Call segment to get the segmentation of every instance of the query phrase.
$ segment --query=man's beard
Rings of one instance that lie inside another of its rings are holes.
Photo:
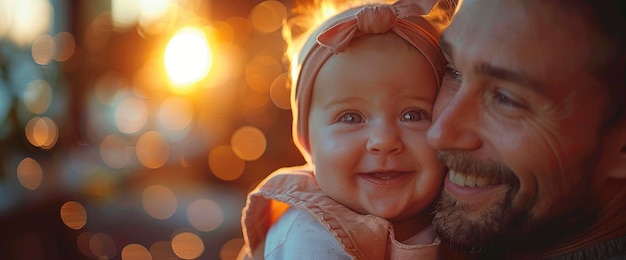
[[[466,206],[452,198],[444,191],[435,209],[435,215],[433,219],[435,229],[442,238],[449,241],[451,245],[459,249],[471,252],[482,251],[483,247],[494,245],[497,241],[498,245],[504,237],[510,237],[511,232],[517,233],[528,219],[526,209],[515,208],[513,202],[515,194],[519,191],[519,181],[512,171],[505,166],[492,162],[481,162],[462,154],[443,152],[438,152],[438,159],[452,170],[481,177],[496,177],[505,185],[509,185],[509,189],[497,202],[485,209],[478,215],[471,215],[466,212]],[[506,232],[507,236],[503,236]]]

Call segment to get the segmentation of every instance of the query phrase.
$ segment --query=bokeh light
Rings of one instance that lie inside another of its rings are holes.
[[[262,131],[255,127],[249,126],[245,126],[235,131],[231,138],[231,145],[234,152],[238,157],[244,160],[248,161],[252,161],[257,159],[262,156],[266,148],[267,144],[265,136]]]
[[[279,75],[272,81],[270,89],[270,96],[274,104],[278,107],[282,109],[288,110],[291,108],[290,99],[290,88],[288,82],[288,75],[286,72]]]
[[[77,247],[82,254],[82,255],[86,256],[90,258],[95,258],[95,256],[92,252],[90,248],[89,242],[94,233],[89,232],[84,232],[80,234],[79,234],[76,240],[76,243]]]
[[[139,0],[111,0],[111,15],[113,26],[120,29],[125,29],[129,28],[134,25],[137,21],[139,16],[140,11]]]
[[[113,31],[112,20],[110,12],[103,12],[96,17],[88,26],[83,36],[84,46],[88,51],[96,53],[104,51],[110,41]]]
[[[290,137],[291,121],[285,40],[281,35],[285,20],[291,19],[296,2],[271,0],[251,1],[139,0],[82,1],[74,2],[43,0],[0,1],[0,148],[0,190],[0,236],[5,237],[0,246],[3,258],[98,259],[235,259],[243,244],[239,219],[247,192],[275,169],[303,162]]]
[[[224,220],[224,215],[222,210],[219,205],[212,201],[207,199],[200,199],[193,202],[188,206],[187,211],[187,217],[191,225],[197,230],[207,232],[212,231],[216,229],[221,225]]]
[[[87,213],[83,205],[75,201],[68,201],[62,205],[60,211],[60,215],[61,219],[66,226],[72,229],[77,230],[82,228],[86,224],[87,220]]]
[[[287,9],[281,2],[275,1],[264,1],[255,6],[253,10],[250,13],[249,18],[252,25],[254,29],[262,33],[269,33],[278,30],[281,26],[287,15]]]
[[[130,134],[134,133],[138,131],[144,127],[148,119],[148,115],[149,111],[147,105],[142,99],[134,97],[129,97],[124,100],[119,105],[115,111],[115,124],[118,130],[123,133]]]
[[[178,132],[183,130],[189,127],[192,121],[193,115],[193,108],[188,100],[178,97],[171,97],[164,101],[159,109],[157,117],[159,127],[166,132]]]
[[[175,213],[177,206],[178,202],[175,194],[168,188],[162,185],[153,185],[146,188],[143,192],[142,199],[142,203],[144,211],[150,216],[156,219],[164,220],[169,218]]]
[[[39,147],[45,149],[49,149],[53,147],[56,143],[58,139],[58,127],[54,121],[47,117],[34,117],[27,122],[25,129],[25,134],[27,139],[32,146]]]
[[[190,85],[202,79],[208,74],[212,64],[212,53],[207,39],[203,31],[192,27],[184,27],[177,32],[168,43],[165,49],[164,59],[165,67],[170,78],[174,84],[174,92],[187,92]]]
[[[20,162],[17,167],[17,176],[18,180],[23,187],[29,190],[34,190],[38,188],[41,184],[43,177],[43,172],[42,168],[38,162],[31,158],[27,157]]]
[[[114,240],[108,234],[102,233],[96,233],[89,238],[89,248],[92,254],[100,258],[104,258],[109,259],[115,257],[117,254],[117,246]]]
[[[245,75],[246,81],[251,89],[255,90],[253,91],[264,93],[269,92],[272,81],[283,71],[282,67],[277,59],[269,55],[259,54],[254,57],[247,65],[245,71]]]
[[[35,39],[32,45],[32,55],[33,59],[37,64],[41,65],[45,65],[49,63],[53,58],[56,49],[54,40],[51,36],[47,35],[41,35]]]
[[[0,36],[2,36],[3,29],[9,37],[11,39],[18,45],[25,45],[32,42],[37,37],[47,30],[48,30],[52,22],[53,10],[49,2],[45,0],[23,0],[19,1],[1,0],[0,5],[0,19]]]
[[[106,165],[114,169],[120,169],[126,166],[128,161],[128,156],[126,152],[128,147],[128,143],[126,141],[122,136],[115,134],[111,134],[103,139],[100,145],[100,154],[101,158]]]
[[[111,2],[112,18],[113,24],[117,29],[124,30],[130,28],[138,23],[144,26],[148,26],[153,23],[158,21],[161,17],[165,15],[169,9],[171,4],[171,0],[112,0]]]
[[[60,32],[54,36],[55,48],[53,59],[57,61],[62,62],[69,60],[73,56],[76,46],[74,37],[71,33],[67,32]]]
[[[188,232],[183,232],[176,235],[172,238],[172,248],[175,254],[179,257],[183,259],[194,259],[200,256],[204,251],[204,244],[201,238],[195,234]]]
[[[152,257],[149,250],[145,247],[139,244],[127,244],[122,250],[121,255],[121,259],[124,260],[152,260]]]
[[[101,74],[96,80],[94,87],[94,94],[98,101],[106,105],[114,106],[114,100],[117,94],[124,88],[128,86],[127,80],[125,76],[119,72],[115,71],[108,71]]]
[[[52,88],[46,81],[42,80],[35,80],[26,86],[22,96],[24,104],[29,111],[35,114],[42,114],[46,112],[52,102]]]
[[[140,8],[139,24],[143,26],[148,26],[153,23],[158,21],[161,17],[165,15],[170,8],[171,0],[139,0]]]
[[[137,157],[141,164],[148,168],[154,169],[158,168],[162,166],[166,163],[170,156],[169,145],[166,140],[162,137],[160,133],[155,131],[148,131],[140,136],[136,144],[136,153]]]
[[[177,259],[177,257],[172,248],[170,241],[161,240],[154,243],[150,246],[150,252],[153,259],[154,260],[162,260]]]
[[[226,145],[222,145],[214,148],[210,151],[208,160],[209,166],[214,175],[220,179],[228,181],[235,180],[241,176],[245,168],[245,161],[237,156],[230,146]]]

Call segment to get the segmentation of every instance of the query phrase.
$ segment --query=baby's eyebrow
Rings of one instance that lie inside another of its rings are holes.
[[[349,97],[338,97],[334,96],[327,99],[324,99],[324,103],[322,103],[323,107],[327,107],[325,108],[336,106],[345,105],[349,103],[356,102],[363,99],[356,97],[353,96]]]

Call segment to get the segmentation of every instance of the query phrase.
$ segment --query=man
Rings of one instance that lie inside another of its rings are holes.
[[[445,77],[434,109],[434,120],[428,135],[429,143],[440,152],[440,159],[449,169],[434,221],[440,236],[456,248],[478,253],[481,258],[540,258],[559,257],[577,259],[626,259],[626,148],[625,77],[624,4],[614,1],[559,0],[555,1],[525,0],[466,0],[461,2],[452,23],[443,34],[440,44],[449,63],[449,71]]]

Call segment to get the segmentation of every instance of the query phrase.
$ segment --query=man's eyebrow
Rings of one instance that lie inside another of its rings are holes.
[[[510,70],[503,68],[496,67],[485,63],[480,63],[475,68],[475,72],[479,75],[484,75],[500,80],[511,82],[521,86],[528,87],[533,90],[541,93],[545,92],[546,89],[542,83],[523,73]]]
[[[481,63],[475,66],[475,73],[478,75],[483,75],[491,77],[496,79],[505,81],[512,82],[521,86],[527,87],[533,90],[541,93],[545,92],[546,89],[543,84],[539,81],[522,72],[518,72],[510,70],[504,68],[496,67],[485,63]],[[453,50],[453,45],[446,39],[446,35],[445,33],[441,35],[439,43],[442,52],[446,58],[451,62],[453,58],[452,54]]]

